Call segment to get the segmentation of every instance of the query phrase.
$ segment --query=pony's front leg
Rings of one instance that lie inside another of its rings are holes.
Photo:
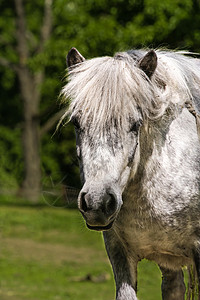
[[[112,229],[111,231],[104,232],[104,239],[107,252],[109,258],[113,269],[116,286],[116,300],[137,300],[136,292],[137,284],[137,262],[133,259],[128,259],[126,252],[122,244],[119,239],[117,239]]]
[[[184,278],[182,270],[177,271],[173,271],[162,267],[160,267],[163,276],[162,281],[162,299],[165,300],[184,300],[185,290]]]

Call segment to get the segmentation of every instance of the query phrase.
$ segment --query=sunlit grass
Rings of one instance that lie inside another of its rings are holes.
[[[1,202],[0,211],[0,299],[9,300],[31,299],[38,300],[51,300],[55,299],[64,300],[114,300],[115,290],[112,272],[105,251],[101,234],[87,230],[81,217],[76,210],[69,210],[60,208],[44,207],[36,207],[4,205]],[[139,265],[138,286],[138,295],[140,300],[161,300],[160,285],[161,278],[159,270],[155,264],[144,261]]]

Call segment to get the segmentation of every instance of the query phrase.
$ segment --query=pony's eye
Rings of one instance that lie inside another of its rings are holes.
[[[138,121],[133,123],[130,129],[130,132],[136,132],[137,133],[139,129],[142,124],[142,120],[140,120]]]

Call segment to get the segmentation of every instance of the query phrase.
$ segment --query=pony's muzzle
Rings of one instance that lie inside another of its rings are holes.
[[[113,193],[106,193],[106,192],[98,197],[95,195],[89,193],[81,192],[79,196],[79,209],[83,216],[86,221],[87,226],[89,229],[98,230],[98,231],[103,230],[107,230],[111,228],[117,214],[119,206],[118,203],[116,195]]]

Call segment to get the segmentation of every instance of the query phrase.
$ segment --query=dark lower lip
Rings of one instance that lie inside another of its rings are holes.
[[[106,226],[92,226],[86,223],[86,224],[88,228],[88,229],[98,231],[106,231],[110,229],[111,229],[112,226],[114,222],[113,220],[111,223]]]

